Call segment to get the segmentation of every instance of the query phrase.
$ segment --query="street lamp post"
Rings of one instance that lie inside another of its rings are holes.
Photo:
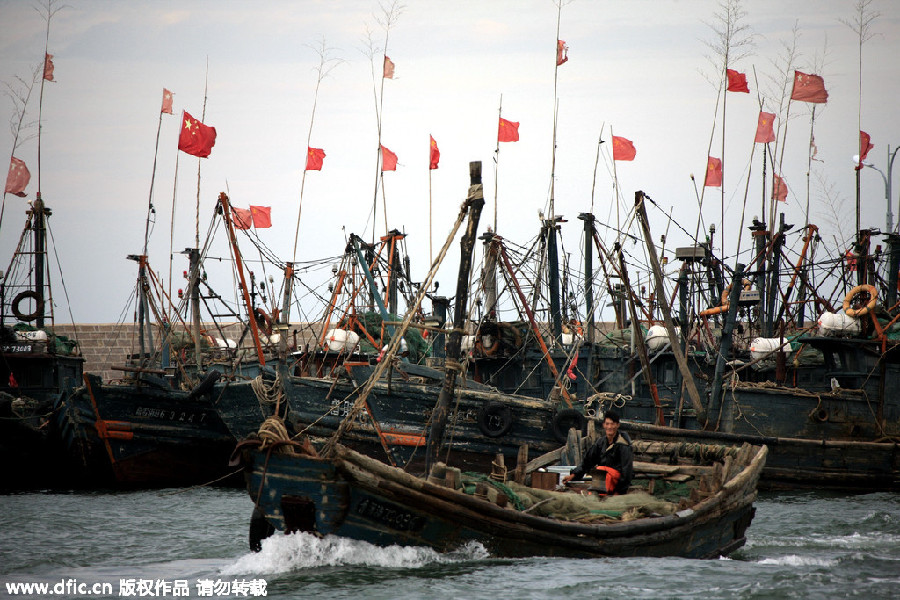
[[[883,179],[885,187],[886,209],[886,232],[889,233],[893,232],[893,218],[891,206],[892,188],[891,183],[892,167],[894,159],[900,147],[895,148],[892,153],[888,144],[887,151],[887,174],[873,164],[865,162],[861,162],[858,155],[853,155],[853,161],[856,164],[871,168],[879,172]],[[900,217],[900,205],[898,205],[898,217]],[[900,218],[898,218],[898,225],[900,225]]]

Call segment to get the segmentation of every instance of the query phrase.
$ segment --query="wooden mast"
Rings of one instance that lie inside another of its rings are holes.
[[[691,373],[674,328],[670,308],[665,302],[661,302],[660,307],[671,348],[679,368],[699,422],[706,421],[706,410],[702,403],[695,381]],[[643,232],[643,236],[648,250],[648,255],[657,289],[663,290],[664,288],[661,270],[651,235],[645,208],[643,202],[645,196],[642,191],[636,191],[635,196],[635,209],[636,215]]]
[[[246,283],[240,251],[238,247],[232,219],[231,215],[229,199],[225,192],[221,192],[218,199],[223,210],[223,216],[230,241],[232,245],[235,258],[235,265],[237,269],[240,281],[241,290],[248,314],[249,322],[260,366],[265,366],[265,361],[259,337],[259,332],[255,314],[253,313],[253,309],[248,287]]]
[[[436,461],[443,441],[451,399],[454,395],[456,380],[463,367],[460,363],[462,336],[465,324],[469,289],[469,277],[478,224],[484,204],[481,169],[481,161],[470,162],[470,184],[466,203],[468,207],[469,217],[466,231],[460,241],[461,251],[454,316],[454,326],[448,338],[445,364],[446,374],[433,414],[426,445],[426,472],[430,472],[432,466]]]

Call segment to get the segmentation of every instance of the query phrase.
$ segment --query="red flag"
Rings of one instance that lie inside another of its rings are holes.
[[[383,69],[383,77],[386,78],[393,79],[395,65],[385,54],[384,58]]]
[[[250,205],[249,210],[254,228],[269,228],[272,226],[271,215],[271,207],[263,206],[256,206]]]
[[[717,187],[721,187],[723,174],[722,167],[722,162],[720,159],[712,157],[708,157],[708,163],[704,186]]]
[[[773,173],[772,199],[782,202],[786,202],[788,190],[785,181],[778,175]]]
[[[251,210],[234,207],[231,207],[232,211],[233,222],[236,229],[248,229],[252,226],[253,222],[252,214]]]
[[[775,114],[760,111],[758,119],[758,126],[755,138],[755,143],[767,143],[776,141],[773,125],[774,123]]]
[[[4,192],[21,197],[26,197],[25,188],[30,181],[30,173],[25,164],[22,160],[12,157]]]
[[[636,153],[636,149],[631,141],[623,137],[614,136],[612,137],[613,151],[613,160],[630,161],[634,160]]]
[[[196,157],[209,157],[216,140],[216,131],[214,127],[207,126],[194,118],[188,113],[184,111],[183,123],[179,140],[178,149]]]
[[[440,157],[440,152],[435,140],[434,140],[433,136],[430,136],[430,170],[437,169]]]
[[[857,259],[855,255],[851,249],[848,249],[845,253],[845,259],[846,269],[849,271],[857,271]]]
[[[557,40],[557,66],[561,65],[569,60],[567,56],[568,47],[565,41],[561,40]]]
[[[749,90],[746,75],[735,70],[727,69],[726,72],[728,82],[727,87],[727,91],[749,93]]]
[[[309,147],[307,161],[306,170],[321,170],[323,166],[323,162],[326,155],[323,149]]]
[[[519,134],[518,132],[519,122],[514,122],[501,118],[499,119],[498,138],[498,142],[514,142],[519,140]]]
[[[795,77],[791,96],[791,100],[803,101],[813,103],[827,103],[828,93],[825,88],[823,78],[817,75],[803,73],[795,70]]]
[[[45,59],[43,75],[43,79],[49,81],[55,81],[53,76],[54,70],[54,65],[52,61],[53,55],[45,54]]]
[[[163,94],[163,98],[162,102],[161,113],[173,114],[173,93],[168,90],[164,87]]]
[[[397,166],[398,159],[397,155],[385,147],[381,145],[382,157],[382,171],[395,171]]]
[[[868,152],[875,146],[870,143],[870,136],[865,132],[860,130],[859,147],[859,158],[858,165],[854,168],[857,170],[861,170],[864,166],[862,162],[867,156]]]

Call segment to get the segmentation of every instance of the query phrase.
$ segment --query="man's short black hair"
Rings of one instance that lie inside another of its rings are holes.
[[[620,423],[620,417],[616,411],[612,409],[608,409],[604,414],[604,420],[609,419],[616,423]]]

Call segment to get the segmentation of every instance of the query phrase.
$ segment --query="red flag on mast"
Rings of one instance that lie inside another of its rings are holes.
[[[235,228],[244,230],[250,228],[253,223],[252,214],[250,210],[231,206],[232,214],[232,218]]]
[[[196,157],[209,157],[216,140],[216,131],[214,127],[207,126],[194,118],[184,110],[183,124],[178,144],[178,149]]]
[[[825,88],[823,77],[813,74],[806,74],[795,70],[795,77],[791,96],[791,100],[803,101],[813,103],[827,103],[828,93]]]
[[[735,70],[727,69],[726,72],[728,82],[727,85],[727,91],[749,93],[749,90],[746,75]]]
[[[306,170],[321,170],[323,166],[323,162],[326,155],[323,149],[308,147],[308,153]]]
[[[250,205],[249,210],[254,228],[269,228],[272,226],[271,215],[271,207],[263,206],[258,206]]]
[[[613,154],[613,159],[623,161],[633,161],[636,155],[636,149],[631,141],[623,137],[613,136],[612,138]]]
[[[30,173],[25,164],[25,162],[12,156],[8,175],[5,186],[5,193],[12,194],[23,198],[27,195],[24,190],[30,181]]]
[[[519,134],[518,132],[519,122],[512,122],[501,117],[499,120],[498,137],[498,142],[514,142],[519,140]]]
[[[854,168],[857,170],[861,170],[864,166],[862,162],[867,156],[868,152],[875,146],[870,143],[870,135],[860,129],[859,146],[859,156],[858,165]]]
[[[755,143],[767,143],[776,141],[773,125],[774,123],[775,114],[761,111],[758,118],[758,126],[755,138]]]
[[[434,140],[433,136],[430,136],[430,170],[437,169],[440,157],[440,152],[435,140]]]
[[[712,157],[708,157],[708,163],[704,185],[704,186],[717,187],[721,187],[723,175],[722,166],[722,162],[720,159]]]
[[[381,147],[382,159],[382,171],[395,171],[397,166],[398,159],[397,155],[382,145]]]
[[[173,93],[164,87],[163,92],[163,96],[161,109],[161,113],[169,114],[173,114]]]
[[[53,76],[54,70],[54,65],[52,61],[54,55],[45,54],[45,60],[43,74],[43,79],[49,81],[55,81]]]
[[[788,190],[785,182],[782,177],[776,174],[773,174],[772,198],[781,202],[786,202]]]
[[[568,47],[565,41],[561,40],[557,40],[557,66],[561,65],[568,61],[567,50],[568,52]]]
[[[391,61],[387,55],[384,56],[383,71],[383,77],[386,78],[393,79],[394,74],[395,64]]]

